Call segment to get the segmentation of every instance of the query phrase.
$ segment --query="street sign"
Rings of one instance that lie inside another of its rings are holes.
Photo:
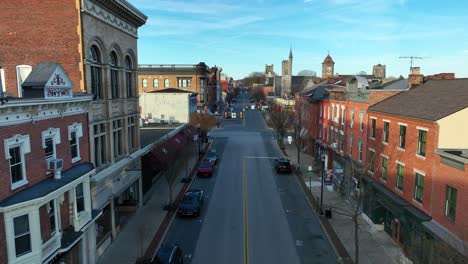
[[[312,171],[309,171],[307,174],[308,177],[312,177],[313,175]]]
[[[232,114],[232,118],[235,119],[236,117],[236,113],[233,112]]]
[[[289,144],[293,143],[292,142],[292,136],[288,136],[288,138],[287,139]]]

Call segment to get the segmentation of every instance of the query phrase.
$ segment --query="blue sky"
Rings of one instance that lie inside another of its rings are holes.
[[[292,45],[294,59],[293,70],[294,75],[303,70],[313,70],[321,75],[321,63],[329,51],[335,62],[335,73],[346,74],[354,74],[362,70],[372,73],[372,65],[379,63],[387,64],[387,76],[408,76],[410,61],[397,58],[401,56],[428,56],[424,60],[415,60],[414,66],[420,66],[424,75],[445,72],[455,72],[456,77],[468,77],[468,17],[465,13],[468,9],[468,2],[459,0],[436,1],[432,0],[237,0],[194,0],[190,1],[174,0],[128,0],[148,16],[147,23],[139,29],[138,51],[140,64],[195,64],[202,61],[211,66],[221,66],[224,73],[236,79],[242,78],[254,71],[264,72],[265,64],[274,64],[274,71],[281,74],[281,61],[287,58]]]

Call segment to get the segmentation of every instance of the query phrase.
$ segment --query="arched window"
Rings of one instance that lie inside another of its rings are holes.
[[[164,82],[164,86],[165,88],[169,88],[170,87],[170,83],[169,79],[165,79]]]
[[[120,94],[119,78],[118,67],[118,60],[117,55],[115,52],[111,52],[110,56],[111,76],[111,86],[112,98],[119,98]]]
[[[159,87],[159,80],[158,79],[154,79],[153,82],[153,87],[155,88]]]
[[[91,65],[91,90],[97,99],[102,99],[103,97],[102,84],[102,75],[101,62],[102,64],[101,55],[99,49],[94,45],[90,47],[91,59],[90,61]]]
[[[148,84],[148,80],[146,79],[142,79],[142,86],[143,88],[147,88]]]
[[[133,80],[132,65],[131,60],[129,56],[127,56],[125,60],[125,67],[126,85],[127,97],[132,97],[134,96],[133,91],[134,91],[133,86]]]

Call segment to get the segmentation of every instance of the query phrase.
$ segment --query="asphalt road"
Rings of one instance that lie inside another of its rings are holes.
[[[205,202],[200,218],[176,218],[167,235],[165,243],[178,243],[184,251],[184,263],[200,264],[205,263],[221,264],[258,263],[336,263],[336,257],[320,226],[317,218],[308,204],[296,178],[291,175],[279,175],[273,170],[274,158],[282,156],[281,151],[277,148],[272,131],[266,126],[259,110],[245,110],[244,119],[226,119],[221,128],[214,130],[210,135],[215,138],[213,145],[219,152],[220,159],[212,178],[196,179],[191,188],[199,188],[205,191]],[[248,101],[247,97],[241,98],[235,106],[237,114]]]

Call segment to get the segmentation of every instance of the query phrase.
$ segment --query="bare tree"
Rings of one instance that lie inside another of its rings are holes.
[[[295,112],[295,118],[292,123],[291,126],[293,127],[294,131],[294,137],[297,150],[297,158],[298,162],[297,167],[299,174],[300,172],[300,154],[304,147],[305,147],[307,138],[307,132],[303,125],[302,118],[303,120],[303,105],[299,103],[296,103]]]
[[[196,127],[200,126],[201,137],[205,137],[210,129],[216,126],[217,126],[218,122],[215,116],[206,113],[200,112],[192,112],[189,117],[189,122],[192,126]]]
[[[283,146],[283,139],[287,129],[288,125],[289,116],[287,112],[283,111],[270,111],[269,114],[269,118],[272,126],[277,132],[277,141],[280,146]]]
[[[311,76],[316,77],[316,75],[317,75],[315,71],[311,70],[302,70],[298,72],[297,76]]]
[[[265,101],[266,99],[266,97],[263,90],[263,87],[259,86],[261,87],[256,87],[252,88],[252,90],[251,97],[258,101]]]

